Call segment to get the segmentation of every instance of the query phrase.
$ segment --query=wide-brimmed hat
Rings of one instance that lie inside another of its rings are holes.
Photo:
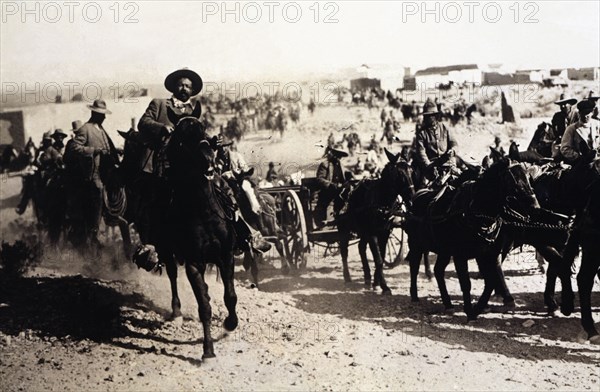
[[[42,140],[52,140],[52,132],[50,131],[46,131],[48,132],[44,132],[43,135]]]
[[[195,72],[187,68],[183,68],[173,72],[166,77],[164,84],[165,88],[169,91],[173,93],[175,92],[176,84],[179,79],[184,78],[189,79],[192,83],[192,96],[199,94],[203,87],[203,82],[201,77]]]
[[[82,121],[78,120],[76,120],[72,122],[72,131],[75,131],[82,127],[83,124]]]
[[[112,114],[112,112],[111,111],[107,109],[107,106],[105,101],[100,99],[98,99],[94,101],[92,105],[87,105],[88,108],[95,112],[101,113],[104,114]]]
[[[440,113],[436,104],[430,101],[424,103],[422,115],[424,116],[429,115],[436,115]]]
[[[56,129],[52,135],[50,136],[55,139],[58,138],[64,138],[68,137],[68,134],[61,129]]]
[[[328,146],[325,150],[324,156],[330,155],[329,154],[339,158],[347,157],[349,154],[346,152],[345,151],[329,147]]]
[[[565,98],[565,94],[563,93],[561,94],[560,95],[559,100],[555,101],[554,103],[558,105],[562,105],[566,104],[573,105],[576,103],[577,103],[577,99],[573,98]]]
[[[581,101],[577,104],[577,108],[579,112],[581,115],[585,115],[590,113],[594,111],[595,106],[595,102],[594,101],[589,99],[586,99]]]

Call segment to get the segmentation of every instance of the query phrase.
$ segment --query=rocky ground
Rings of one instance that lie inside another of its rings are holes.
[[[184,317],[182,323],[166,322],[170,301],[168,278],[136,269],[116,251],[118,243],[99,259],[83,259],[67,248],[58,250],[46,247],[40,264],[19,279],[14,279],[0,288],[0,385],[1,391],[74,390],[421,390],[600,390],[600,348],[584,340],[577,312],[569,317],[546,314],[543,303],[544,278],[530,248],[511,254],[505,264],[508,285],[517,300],[517,308],[505,313],[498,299],[493,299],[491,312],[468,324],[462,311],[444,312],[435,283],[423,276],[419,279],[421,303],[411,303],[408,293],[409,274],[407,263],[385,272],[394,295],[385,297],[361,285],[362,272],[356,248],[351,251],[350,264],[355,283],[344,284],[339,256],[324,256],[322,248],[314,247],[305,270],[283,275],[274,253],[260,266],[260,290],[253,288],[241,266],[237,268],[236,283],[240,324],[237,330],[226,335],[221,325],[226,315],[222,285],[213,271],[207,277],[212,299],[216,360],[202,361],[202,334],[195,300],[182,268],[179,281]],[[280,141],[265,133],[251,136],[239,146],[249,160],[260,164],[269,162],[296,163],[300,167],[312,166],[323,152],[313,145],[325,140],[328,133],[354,123],[361,135],[379,134],[378,114],[365,108],[328,107],[307,118]],[[518,127],[494,125],[490,120],[478,119],[475,126],[458,128],[461,152],[480,160],[495,134],[525,142],[540,119],[523,120]],[[0,214],[3,240],[12,240],[30,230],[30,214],[17,221],[14,211],[20,187],[19,179],[2,178]],[[447,272],[448,288],[455,304],[459,306],[462,296],[452,265]],[[471,265],[474,296],[480,295],[484,283],[476,278],[475,263]],[[410,140],[411,124],[405,124],[400,138]],[[600,296],[597,291],[591,297],[597,318]]]

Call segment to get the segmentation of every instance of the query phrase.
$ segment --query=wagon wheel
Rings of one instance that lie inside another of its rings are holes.
[[[384,264],[386,268],[394,268],[401,264],[405,256],[406,248],[406,235],[402,228],[394,228],[390,234],[384,259]],[[399,207],[400,211],[397,215],[400,219],[401,225],[404,223],[404,215],[406,211],[406,206],[402,203]]]
[[[289,190],[282,196],[281,205],[281,226],[286,234],[286,250],[288,255],[291,255],[292,259],[296,265],[300,259],[300,267],[306,267],[306,261],[305,252],[308,247],[307,228],[306,222],[302,205],[295,191]]]

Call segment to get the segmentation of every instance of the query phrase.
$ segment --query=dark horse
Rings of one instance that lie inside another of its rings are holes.
[[[509,202],[528,209],[539,207],[523,166],[511,164],[507,159],[494,164],[476,180],[467,182],[454,190],[448,188],[442,193],[438,191],[423,192],[414,199],[404,227],[408,236],[409,252],[406,258],[410,261],[411,279],[411,299],[418,302],[417,287],[417,278],[421,255],[428,250],[439,254],[434,271],[444,305],[450,309],[451,304],[444,280],[444,270],[452,256],[463,294],[464,310],[469,319],[474,319],[485,307],[493,289],[500,286],[508,293],[498,258],[501,251],[501,242],[497,240],[502,224],[500,217]],[[471,287],[468,271],[468,259],[476,258],[485,282],[485,288],[477,306],[472,308],[470,291]],[[510,293],[504,296],[510,298]]]
[[[340,250],[342,258],[344,279],[349,283],[351,279],[348,267],[348,248],[352,231],[359,236],[359,252],[363,267],[365,285],[369,286],[371,282],[371,275],[366,254],[366,246],[369,245],[375,262],[375,270],[373,287],[381,286],[383,294],[391,294],[391,290],[387,285],[383,273],[383,260],[392,227],[391,228],[390,220],[399,195],[405,203],[409,203],[414,193],[410,167],[408,163],[400,159],[400,153],[394,155],[385,149],[386,155],[389,161],[384,168],[379,179],[375,180],[362,180],[350,194],[346,211],[340,214],[337,220]]]
[[[583,211],[580,226],[581,237],[582,255],[580,270],[577,277],[581,311],[581,322],[583,327],[586,332],[591,343],[596,344],[600,344],[600,336],[594,325],[591,306],[591,294],[594,284],[595,277],[600,278],[600,243],[598,239],[600,238],[600,180],[597,179],[591,184],[588,199],[585,207]]]
[[[170,177],[172,181],[173,191],[169,215],[169,225],[174,254],[185,263],[186,272],[199,306],[199,316],[203,326],[203,358],[215,357],[211,332],[211,322],[212,314],[208,289],[204,276],[207,264],[212,263],[218,267],[224,284],[224,301],[229,313],[224,322],[224,327],[231,332],[239,325],[236,310],[237,297],[234,286],[234,246],[236,241],[232,211],[225,206],[222,200],[223,180],[215,174],[215,153],[205,134],[203,127],[198,118],[186,117],[179,121],[172,134],[167,149],[167,156],[170,163]],[[171,281],[177,278],[170,274]],[[176,287],[176,281],[170,283]],[[178,295],[174,290],[173,295]]]

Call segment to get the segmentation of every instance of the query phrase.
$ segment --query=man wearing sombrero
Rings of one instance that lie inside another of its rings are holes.
[[[568,126],[563,137],[560,150],[565,160],[569,163],[576,163],[580,158],[585,157],[595,152],[596,154],[600,153],[600,121],[592,118],[593,113],[595,106],[595,101],[588,99],[584,99],[577,104],[577,108],[579,113],[579,120],[575,123]]]
[[[415,141],[416,151],[416,160],[417,166],[424,175],[424,177],[432,181],[435,177],[433,169],[431,164],[433,160],[438,158],[445,154],[454,152],[457,146],[457,141],[449,130],[442,124],[437,122],[437,118],[440,113],[435,103],[428,101],[423,105],[423,121],[420,130],[417,132]]]
[[[79,181],[75,181],[78,185],[82,212],[80,221],[74,223],[74,229],[78,232],[73,238],[76,246],[84,245],[80,242],[86,242],[88,246],[99,247],[99,242],[97,236],[101,218],[102,206],[102,196],[103,182],[108,174],[118,162],[118,155],[114,144],[102,125],[107,115],[113,113],[108,109],[105,100],[98,99],[94,101],[92,105],[87,105],[91,112],[90,118],[77,132],[65,152],[65,156],[70,156],[67,165],[76,166],[69,168],[80,176]]]
[[[173,131],[176,124],[181,118],[189,116],[200,118],[201,112],[200,101],[192,99],[202,91],[203,82],[200,76],[195,72],[187,68],[183,68],[173,72],[166,77],[164,85],[167,90],[173,94],[169,99],[153,99],[139,121],[138,128],[142,138],[148,142],[149,147],[144,158],[143,167],[143,172],[155,174],[160,177],[164,176],[160,153],[168,139],[168,135]]]
[[[40,155],[39,160],[42,171],[42,177],[46,178],[58,168],[62,166],[63,162],[64,144],[64,139],[68,135],[61,129],[57,129],[50,136],[53,140],[52,145],[45,149],[45,151]]]
[[[167,224],[167,210],[169,206],[171,195],[171,190],[166,177],[166,170],[168,163],[166,159],[166,147],[171,133],[180,119],[189,116],[199,118],[201,114],[201,106],[199,101],[192,99],[202,91],[203,83],[202,78],[195,72],[187,68],[183,68],[170,73],[164,81],[165,88],[173,95],[167,99],[154,98],[140,119],[138,126],[139,133],[138,142],[142,143],[145,151],[141,155],[140,167],[142,171],[141,186],[144,190],[141,195],[141,208],[145,217],[145,225],[139,225],[138,230],[143,243],[150,243],[156,246],[161,259],[162,249],[160,243],[164,236],[162,230]]]
[[[324,159],[319,165],[316,172],[317,183],[319,184],[319,191],[314,215],[316,227],[320,227],[328,223],[328,208],[332,201],[339,201],[340,203],[334,203],[334,211],[338,211],[341,208],[341,199],[337,198],[342,189],[344,181],[344,176],[341,164],[340,159],[349,156],[347,152],[330,147],[326,147],[324,155]]]
[[[572,106],[577,103],[577,99],[573,98],[565,98],[565,94],[563,92],[560,96],[559,100],[554,102],[556,104],[560,106],[560,110],[554,114],[552,118],[551,123],[554,129],[554,132],[558,140],[560,140],[564,134],[565,130],[568,125],[568,116],[570,112]]]

